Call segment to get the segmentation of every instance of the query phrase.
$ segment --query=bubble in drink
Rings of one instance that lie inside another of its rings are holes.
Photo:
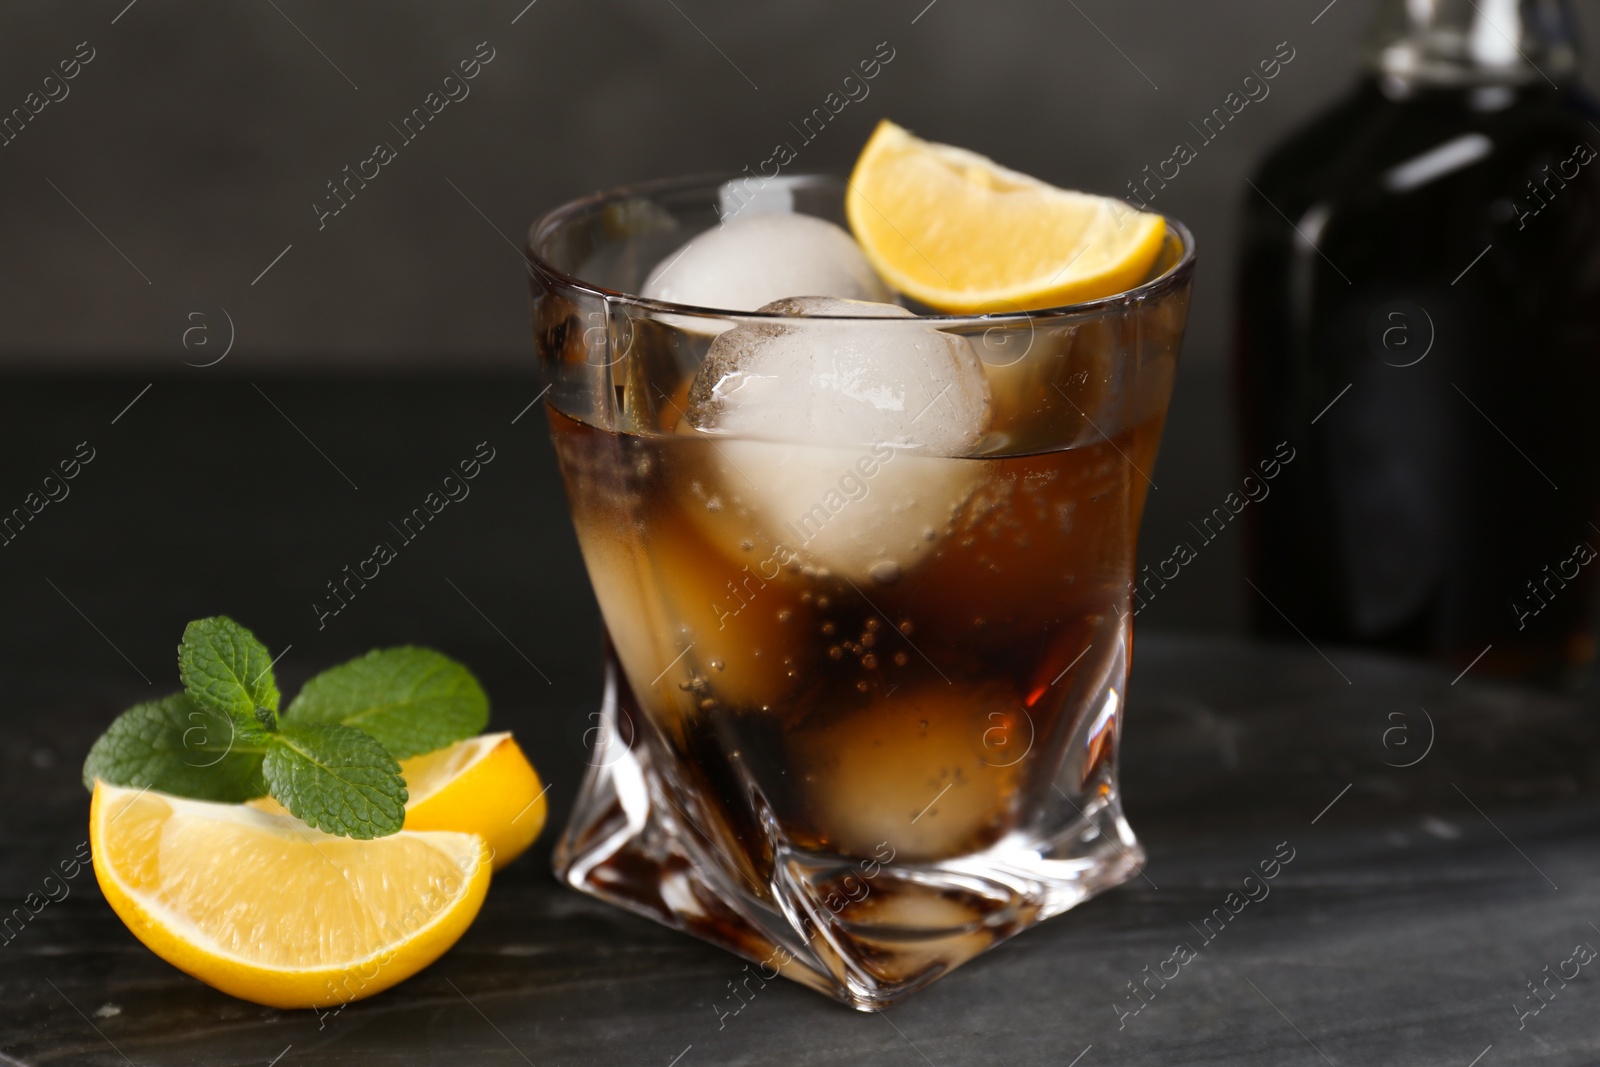
[[[774,300],[800,293],[885,302],[894,298],[848,233],[828,221],[800,214],[753,214],[737,217],[700,234],[664,258],[646,279],[641,293],[648,298],[701,307],[751,312]]]

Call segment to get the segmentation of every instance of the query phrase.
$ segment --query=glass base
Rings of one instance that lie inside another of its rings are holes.
[[[775,823],[768,819],[765,859],[737,861],[697,801],[660,770],[664,762],[613,657],[608,654],[599,736],[575,808],[554,856],[555,873],[574,888],[730,950],[749,961],[742,983],[752,993],[780,974],[860,1010],[876,1010],[907,996],[990,947],[1138,874],[1146,858],[1123,815],[1115,781],[1115,760],[1093,760],[1090,779],[1068,792],[1059,780],[1052,789],[1066,804],[1036,821],[1049,833],[1012,832],[982,851],[935,861],[898,859],[887,843],[867,859],[803,850],[787,844]],[[1076,742],[1093,749],[1116,741],[1090,734],[1095,724],[1116,723],[1117,692],[1107,691],[1100,714],[1084,714]]]

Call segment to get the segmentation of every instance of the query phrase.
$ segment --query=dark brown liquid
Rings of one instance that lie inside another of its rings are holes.
[[[583,550],[616,651],[646,722],[693,778],[676,802],[758,886],[769,880],[774,838],[800,850],[906,860],[941,859],[980,851],[1056,804],[1051,782],[1071,737],[1082,745],[1067,761],[1085,780],[1113,754],[1114,722],[1084,742],[1085,694],[1099,696],[1109,671],[1121,689],[1135,538],[1145,485],[1159,434],[1160,414],[1106,441],[1035,455],[954,459],[900,455],[861,467],[867,449],[802,450],[803,471],[842,472],[811,481],[845,488],[818,513],[800,492],[785,512],[754,488],[774,478],[788,447],[716,441],[701,435],[632,436],[594,429],[551,410],[550,418]]]

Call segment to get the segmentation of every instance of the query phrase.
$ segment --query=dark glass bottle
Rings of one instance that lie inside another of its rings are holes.
[[[1572,83],[1576,64],[1570,15],[1560,0],[1391,0],[1370,55],[1370,71],[1353,93],[1271,153],[1247,192],[1238,298],[1238,385],[1246,463],[1253,466],[1286,440],[1297,452],[1251,519],[1250,565],[1257,632],[1373,646],[1465,664],[1489,649],[1476,669],[1574,681],[1594,656],[1589,624],[1600,539],[1600,119]]]

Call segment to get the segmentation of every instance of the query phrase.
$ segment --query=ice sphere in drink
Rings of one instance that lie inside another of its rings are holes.
[[[914,319],[913,314],[895,305],[825,298],[789,298],[763,306],[762,312],[821,319],[793,325],[763,321],[742,324],[716,337],[691,386],[685,419],[689,429],[721,438],[713,452],[706,482],[719,505],[698,517],[709,533],[787,547],[802,563],[862,583],[894,581],[928,551],[976,484],[983,465],[942,463],[939,458],[965,454],[977,446],[989,421],[989,389],[979,360],[967,339],[928,328],[885,327],[861,318]]]
[[[988,386],[979,359],[966,339],[930,327],[879,329],[870,319],[915,319],[913,313],[898,305],[823,297],[792,297],[765,304],[760,313],[823,319],[803,326],[761,320],[742,324],[715,339],[690,389],[688,421],[701,432],[797,443],[859,445],[886,443],[932,455],[960,455],[976,446],[986,426],[989,406]]]
[[[696,236],[663,259],[648,276],[640,292],[646,297],[680,304],[749,312],[774,300],[795,296],[822,296],[884,302],[893,300],[893,293],[881,281],[848,233],[828,221],[798,213],[741,214]]]

